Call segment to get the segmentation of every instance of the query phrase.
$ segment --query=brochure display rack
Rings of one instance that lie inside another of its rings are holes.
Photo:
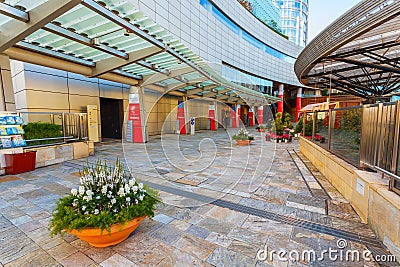
[[[36,152],[23,152],[23,147],[26,147],[26,142],[23,137],[24,131],[22,126],[24,122],[18,113],[0,112],[0,151],[1,157],[0,159],[1,167],[5,169],[5,174],[16,174],[25,172],[30,171],[35,169],[36,157]]]

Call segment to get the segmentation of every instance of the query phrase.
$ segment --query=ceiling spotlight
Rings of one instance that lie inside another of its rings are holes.
[[[130,34],[131,33],[127,30],[124,32],[124,36],[129,36]]]

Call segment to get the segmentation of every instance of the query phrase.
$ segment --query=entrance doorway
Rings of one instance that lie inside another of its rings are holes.
[[[103,140],[104,142],[104,138],[117,139],[122,139],[122,135],[123,113],[123,101],[120,99],[100,98],[100,103],[101,125],[101,131]]]

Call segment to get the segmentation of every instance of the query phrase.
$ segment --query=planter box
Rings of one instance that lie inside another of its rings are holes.
[[[83,142],[74,142],[76,143],[72,143],[73,147],[73,158],[76,159],[85,158],[89,156],[89,146],[87,143]]]
[[[14,154],[5,154],[5,158],[6,164],[5,173],[8,174],[17,174],[31,171],[35,170],[36,158],[36,151],[31,151],[27,152]]]

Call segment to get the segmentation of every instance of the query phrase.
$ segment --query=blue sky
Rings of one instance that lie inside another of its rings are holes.
[[[362,1],[360,0],[309,0],[309,42],[315,37],[326,27],[348,10],[356,4]]]

